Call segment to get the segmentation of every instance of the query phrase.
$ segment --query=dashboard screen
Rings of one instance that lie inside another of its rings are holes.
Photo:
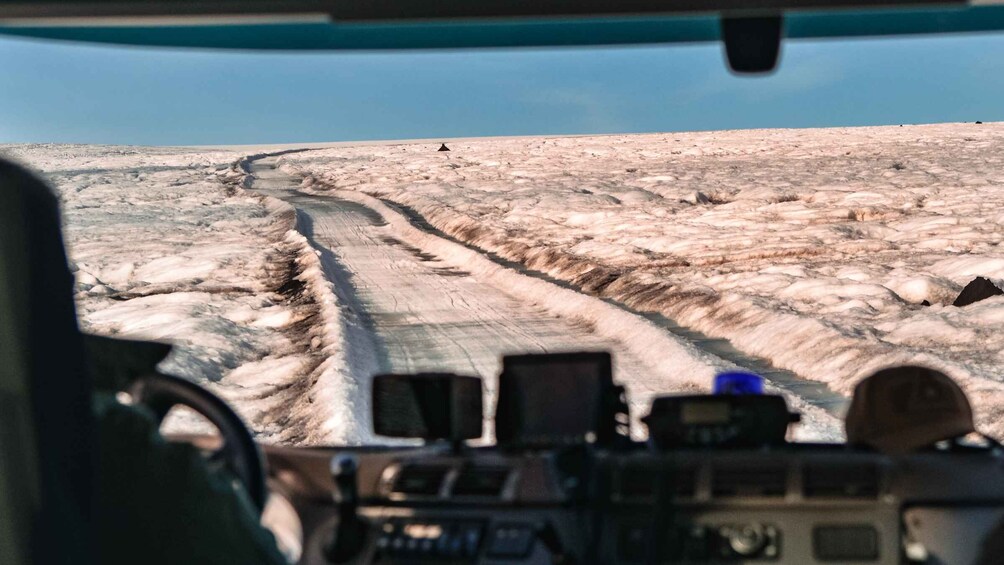
[[[730,422],[730,405],[725,402],[692,402],[690,403],[684,403],[681,408],[681,420],[683,424],[688,425],[713,424],[724,424]]]
[[[483,415],[483,396],[480,378],[442,373],[421,373],[413,375],[375,375],[372,382],[372,419],[375,433],[381,436],[411,438],[460,440],[480,437],[482,433]]]
[[[503,371],[500,377],[496,423],[496,433],[499,444],[556,444],[590,442],[595,440],[602,419],[604,398],[612,386],[611,359],[608,353],[591,352],[533,355],[508,356],[503,359]]]

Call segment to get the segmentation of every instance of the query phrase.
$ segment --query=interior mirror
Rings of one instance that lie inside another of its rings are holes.
[[[721,18],[721,31],[729,67],[733,72],[741,74],[764,73],[774,70],[778,61],[783,32],[783,19],[779,16],[763,17]]]

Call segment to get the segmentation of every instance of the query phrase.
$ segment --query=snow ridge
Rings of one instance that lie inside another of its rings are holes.
[[[302,281],[318,312],[310,330],[312,348],[317,351],[318,364],[303,387],[303,391],[295,398],[285,425],[288,431],[282,436],[281,441],[302,444],[335,445],[383,444],[402,443],[398,440],[376,436],[371,429],[370,387],[371,377],[385,368],[378,354],[378,338],[362,315],[366,307],[357,302],[351,283],[338,273],[332,271],[325,254],[332,251],[316,241],[307,225],[308,215],[281,198],[298,188],[301,176],[292,176],[275,168],[278,157],[301,149],[249,156],[236,166],[246,174],[243,190],[262,199],[269,205],[287,210],[293,220],[286,238],[297,247],[297,280]]]
[[[282,240],[294,250],[296,267],[295,280],[303,284],[305,294],[316,308],[317,314],[307,330],[312,356],[318,360],[304,382],[299,385],[300,392],[292,400],[291,404],[277,407],[282,413],[276,416],[285,421],[277,439],[285,443],[324,445],[345,445],[363,443],[372,437],[366,422],[354,417],[345,407],[359,404],[360,397],[368,395],[367,391],[358,391],[359,371],[355,370],[361,363],[347,359],[350,339],[337,295],[332,284],[326,277],[319,257],[320,253],[299,231],[297,213],[293,206],[273,196],[256,194],[252,189],[256,178],[252,170],[252,162],[288,152],[248,155],[237,161],[232,168],[235,190],[260,198],[269,213],[283,218],[285,230]]]
[[[318,254],[303,235],[296,231],[295,227],[286,233],[285,240],[299,249],[295,260],[299,270],[295,278],[305,284],[306,291],[318,308],[318,317],[310,331],[311,343],[323,360],[309,376],[309,389],[296,400],[294,406],[286,408],[302,422],[297,427],[302,435],[297,443],[312,444],[345,444],[359,442],[362,436],[361,425],[356,419],[348,417],[344,407],[353,405],[359,392],[350,384],[356,381],[346,357],[345,335],[338,300],[330,282],[325,278]],[[292,206],[272,197],[264,197],[268,202],[276,202],[292,210]]]

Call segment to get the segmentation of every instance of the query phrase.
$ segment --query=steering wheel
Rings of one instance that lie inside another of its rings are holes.
[[[159,425],[173,407],[179,405],[185,406],[202,415],[218,428],[223,440],[223,446],[207,458],[211,468],[224,468],[233,473],[244,486],[259,515],[264,508],[267,495],[264,460],[248,429],[238,415],[219,397],[193,382],[177,377],[159,374],[149,374],[135,381],[128,392],[136,403],[141,403],[152,410]]]

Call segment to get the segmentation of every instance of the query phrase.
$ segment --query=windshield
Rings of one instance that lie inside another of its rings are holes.
[[[656,395],[709,391],[715,374],[742,368],[765,376],[767,392],[781,393],[803,419],[792,437],[802,441],[842,441],[846,402],[858,380],[883,367],[908,363],[937,367],[957,380],[973,402],[978,430],[1004,440],[1004,252],[1004,130],[1002,37],[975,35],[943,38],[787,42],[777,73],[746,78],[728,74],[718,45],[362,54],[266,54],[102,47],[15,39],[0,39],[4,83],[0,91],[0,153],[42,172],[60,194],[81,329],[89,333],[177,344],[159,369],[205,385],[235,407],[261,442],[297,445],[384,443],[370,425],[369,382],[374,373],[452,372],[483,377],[490,420],[502,354],[607,350],[613,352],[614,378],[626,386],[636,439],[645,437],[644,417]],[[180,415],[174,429],[200,429]],[[548,402],[561,403],[568,392],[556,389]]]

